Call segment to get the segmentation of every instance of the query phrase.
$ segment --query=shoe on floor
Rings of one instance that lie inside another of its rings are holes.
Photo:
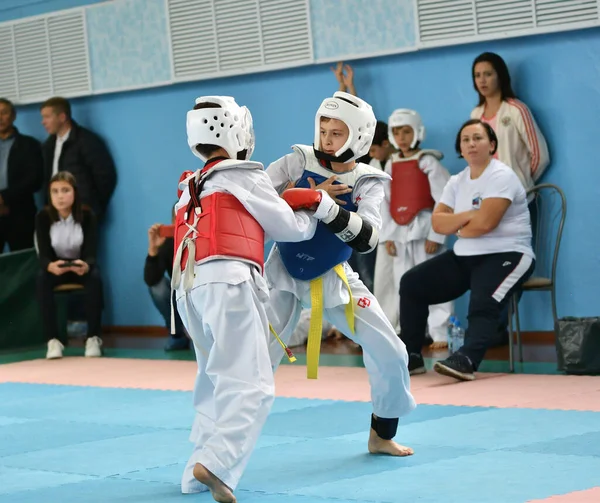
[[[410,376],[417,375],[426,373],[426,369],[422,355],[413,353],[409,354],[409,360],[408,367]]]
[[[102,357],[102,352],[101,348],[102,344],[102,340],[96,336],[92,336],[87,339],[85,349],[85,357]]]
[[[64,347],[62,343],[57,339],[55,338],[48,341],[46,359],[58,359],[63,357],[63,351]]]
[[[475,379],[474,370],[470,360],[468,357],[459,353],[454,353],[445,360],[441,360],[435,363],[434,368],[435,371],[443,375],[449,376],[462,381],[471,381]]]

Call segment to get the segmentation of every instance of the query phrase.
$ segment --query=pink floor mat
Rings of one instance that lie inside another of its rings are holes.
[[[496,374],[479,374],[474,382],[459,382],[432,372],[411,378],[411,388],[418,403],[446,405],[562,409],[600,411],[600,377],[585,377],[550,375]],[[151,360],[112,358],[91,359],[80,357],[70,357],[59,360],[35,360],[9,364],[0,366],[0,382],[17,382],[127,388],[191,391],[196,373],[196,363],[192,361]],[[330,399],[349,401],[370,401],[368,378],[364,368],[354,367],[320,367],[318,380],[306,380],[306,367],[298,365],[282,365],[276,373],[276,391],[278,396],[299,398]]]
[[[596,487],[588,490],[573,492],[565,495],[555,496],[540,500],[532,500],[527,503],[600,503],[600,487]]]

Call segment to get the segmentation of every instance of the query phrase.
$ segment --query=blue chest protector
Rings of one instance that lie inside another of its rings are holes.
[[[293,243],[287,242],[276,242],[285,268],[292,277],[301,280],[312,280],[324,274],[335,266],[348,260],[352,253],[352,249],[332,233],[323,223],[319,222],[315,233],[312,239],[306,241]],[[312,178],[317,186],[328,178],[320,174],[305,170],[301,178],[294,185],[299,188],[310,188],[308,177]],[[353,203],[352,193],[348,193],[337,197],[346,202],[344,209],[353,212],[357,212],[357,206]]]

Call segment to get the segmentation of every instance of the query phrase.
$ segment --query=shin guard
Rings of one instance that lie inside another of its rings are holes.
[[[377,434],[381,438],[385,440],[390,440],[396,435],[398,426],[398,418],[393,418],[393,419],[377,417],[372,413],[371,420],[371,427]]]

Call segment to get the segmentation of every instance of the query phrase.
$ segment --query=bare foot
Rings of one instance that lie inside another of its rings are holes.
[[[412,448],[400,445],[392,440],[386,440],[379,437],[375,431],[376,430],[371,429],[368,445],[368,449],[371,454],[383,454],[402,457],[412,455],[414,452]]]
[[[433,350],[438,349],[444,349],[448,347],[448,345],[447,341],[434,341],[433,343],[429,345],[429,348]]]
[[[196,462],[193,472],[194,477],[200,482],[206,485],[210,490],[215,501],[222,503],[236,503],[237,500],[230,489],[218,478],[201,464]]]

